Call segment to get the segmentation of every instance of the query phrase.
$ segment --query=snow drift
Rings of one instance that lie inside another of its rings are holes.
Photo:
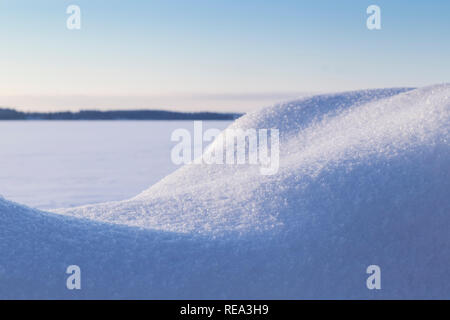
[[[280,130],[280,171],[274,176],[262,176],[257,165],[186,165],[131,200],[57,210],[53,213],[41,212],[0,199],[0,297],[7,298],[236,298],[362,298],[450,298],[450,150],[449,142],[450,112],[450,84],[416,89],[381,89],[313,96],[267,108],[244,116],[233,123],[231,128],[276,128]],[[82,268],[82,290],[73,292],[65,288],[65,268],[73,263]],[[374,263],[382,269],[382,290],[369,291],[366,287],[366,268]]]

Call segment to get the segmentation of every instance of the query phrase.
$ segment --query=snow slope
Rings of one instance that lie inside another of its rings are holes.
[[[232,124],[232,128],[278,128],[280,132],[280,171],[274,176],[261,176],[258,167],[247,165],[186,165],[133,199],[45,213],[0,200],[0,297],[75,298],[360,298],[450,298],[450,150],[449,146],[450,108],[450,84],[417,89],[381,89],[314,96],[264,109],[242,117]],[[83,290],[76,292],[65,290],[65,266],[75,263],[82,268]],[[366,287],[366,267],[373,264],[380,265],[382,272],[382,290],[369,291]]]

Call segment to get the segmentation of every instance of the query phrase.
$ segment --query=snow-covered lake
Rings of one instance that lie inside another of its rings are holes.
[[[172,163],[170,153],[176,142],[171,142],[170,137],[174,129],[185,128],[192,132],[194,123],[190,121],[68,121],[61,122],[50,121],[20,121],[16,122],[0,122],[0,195],[12,201],[42,209],[49,209],[75,206],[114,200],[121,200],[133,197],[179,167]],[[213,128],[224,129],[232,122],[228,121],[204,121],[203,128]]]

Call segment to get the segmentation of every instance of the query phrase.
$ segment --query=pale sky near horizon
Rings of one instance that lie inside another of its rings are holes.
[[[93,109],[124,109],[147,108],[180,110],[245,111],[312,92],[323,92],[385,87],[417,87],[450,81],[450,0],[417,1],[333,0],[304,1],[298,0],[127,0],[0,0],[0,105],[33,111]],[[366,26],[366,8],[372,4],[380,5],[382,30],[369,31]],[[68,30],[66,9],[71,3],[81,7],[81,30]]]

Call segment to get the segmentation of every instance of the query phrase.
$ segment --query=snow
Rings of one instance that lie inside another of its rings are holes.
[[[257,165],[185,165],[131,200],[42,212],[0,199],[0,297],[65,298],[186,298],[210,299],[333,298],[383,299],[450,298],[450,150],[449,146],[450,110],[450,85],[445,84],[416,89],[389,89],[360,91],[313,96],[256,111],[235,121],[230,128],[278,128],[280,132],[280,171],[274,176],[262,176]],[[72,264],[80,265],[82,272],[82,291],[70,291],[65,288],[65,268]],[[382,273],[382,290],[366,289],[366,267],[374,264],[380,266]]]
[[[178,128],[184,128],[192,131],[192,121],[0,121],[0,137],[8,137],[8,139],[0,139],[0,175],[0,192],[7,199],[43,210],[72,207],[115,200],[124,200],[136,195],[169,174],[179,167],[170,161],[171,144],[169,135]],[[206,121],[203,127],[225,129],[232,121]]]

